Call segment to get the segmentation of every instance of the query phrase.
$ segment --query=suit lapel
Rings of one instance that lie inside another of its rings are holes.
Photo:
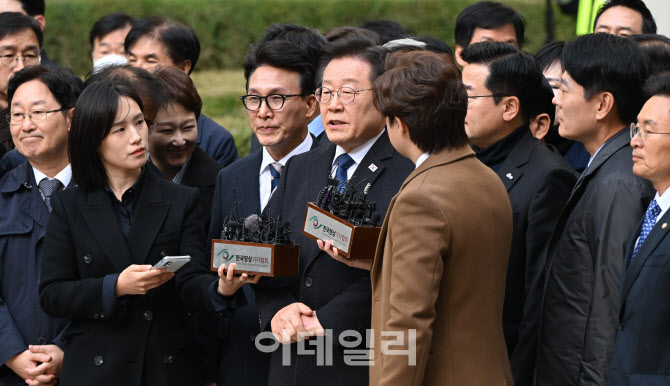
[[[367,184],[374,184],[375,180],[382,174],[385,168],[383,161],[384,160],[392,157],[394,150],[388,138],[388,134],[385,130],[384,132],[373,145],[357,167],[351,179],[350,184],[358,185],[357,191],[362,191]]]
[[[42,230],[41,238],[43,236],[49,216],[49,212],[44,201],[41,196],[39,189],[35,180],[34,174],[30,164],[26,162],[21,166],[25,168],[25,178],[23,185],[26,187],[30,186],[30,194],[26,195],[24,200],[20,202],[20,207],[24,214],[32,219],[41,226]]]
[[[142,264],[147,260],[149,251],[164,221],[169,209],[169,204],[163,201],[159,187],[160,182],[158,178],[151,173],[145,172],[139,197],[134,210],[132,221],[128,236],[128,242],[133,258],[133,260]]]
[[[502,181],[508,193],[519,179],[520,179],[523,174],[521,167],[528,162],[533,151],[538,144],[538,142],[532,135],[529,128],[524,134],[498,169],[496,173]]]
[[[522,175],[523,173],[520,169],[515,166],[513,161],[511,157],[507,157],[503,162],[496,172],[496,173],[502,181],[505,188],[508,193]]]
[[[122,271],[134,262],[131,256],[114,212],[107,192],[103,189],[97,189],[88,193],[88,204],[80,209],[87,224],[108,260],[114,265],[118,272]]]
[[[622,299],[625,299],[633,285],[639,275],[642,268],[650,256],[658,246],[661,241],[665,238],[670,228],[666,226],[664,230],[662,224],[670,222],[670,211],[668,211],[654,226],[641,246],[636,256],[629,266],[624,276],[622,287]],[[636,235],[631,244],[634,251],[634,244],[641,229],[641,223],[640,226],[636,233]],[[627,260],[632,253],[631,249],[631,254],[627,255]]]

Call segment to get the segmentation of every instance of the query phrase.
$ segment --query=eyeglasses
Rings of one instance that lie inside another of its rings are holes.
[[[11,125],[20,124],[24,121],[25,117],[28,117],[31,121],[36,122],[44,122],[48,118],[48,114],[54,112],[64,111],[70,108],[60,108],[62,109],[48,110],[34,110],[30,112],[26,113],[21,113],[17,112],[11,113],[6,115],[7,122]]]
[[[265,100],[267,107],[273,110],[278,110],[282,108],[285,102],[286,98],[302,96],[301,94],[284,95],[282,94],[270,94],[266,96],[250,95],[245,95],[239,97],[242,101],[246,109],[250,111],[254,111],[258,110],[261,106],[263,100]]]
[[[341,103],[346,104],[350,104],[354,101],[356,94],[365,91],[372,90],[371,88],[365,89],[355,90],[350,87],[342,87],[338,90],[333,91],[326,87],[321,87],[316,89],[315,96],[318,102],[322,104],[326,104],[330,103],[333,94],[337,94],[338,97]]]
[[[646,142],[648,134],[670,134],[670,133],[664,132],[653,132],[649,131],[646,129],[636,125],[635,123],[631,123],[630,128],[630,137],[632,141],[636,136],[640,136],[643,142],[643,146]]]
[[[490,95],[468,95],[468,99],[473,99],[487,97],[507,97],[511,95],[499,94],[492,94]]]
[[[9,54],[0,56],[0,61],[2,62],[3,66],[11,68],[15,67],[18,63],[21,58],[25,66],[32,66],[38,64],[40,61],[40,56],[36,54],[31,54],[19,55]]]

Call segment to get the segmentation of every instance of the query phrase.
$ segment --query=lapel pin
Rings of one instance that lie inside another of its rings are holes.
[[[667,223],[663,223],[662,225],[662,229],[666,229],[668,225]]]
[[[511,173],[508,173],[507,172],[506,177],[511,180],[513,179],[513,175]]]
[[[370,164],[368,168],[373,172],[375,172],[377,170],[377,166],[376,165],[372,163],[373,164]]]

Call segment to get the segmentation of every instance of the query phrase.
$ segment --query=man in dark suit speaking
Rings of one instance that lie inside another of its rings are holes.
[[[247,94],[241,98],[247,110],[251,127],[263,146],[246,157],[235,162],[219,173],[214,196],[209,239],[219,239],[225,219],[231,215],[245,217],[263,210],[282,177],[282,169],[291,157],[319,146],[319,142],[308,131],[308,122],[316,108],[316,100],[313,94],[316,71],[308,55],[288,41],[271,41],[252,46],[244,65],[247,84]],[[255,338],[259,331],[258,320],[253,291],[249,286],[244,286],[243,290],[247,300],[247,306],[238,309],[227,327],[218,329],[224,340],[220,341],[221,365],[218,378],[219,384],[267,384],[269,361],[268,355],[259,351],[254,344]],[[239,356],[247,358],[245,366],[223,366]]]
[[[657,79],[652,78],[648,83],[649,98],[638,115],[637,123],[630,126],[634,174],[651,181],[656,191],[655,196],[633,234],[626,254],[621,289],[621,310],[619,314],[619,328],[610,369],[608,384],[613,386],[634,385],[670,385],[670,335],[667,327],[670,322],[670,306],[666,299],[670,289],[668,251],[670,247],[669,227],[670,219],[668,212],[670,205],[670,163],[667,156],[670,146],[670,74]]]
[[[368,364],[356,366],[346,364],[344,343],[348,348],[356,347],[365,351],[365,336],[359,337],[358,344],[348,341],[343,332],[365,335],[371,321],[371,289],[369,272],[342,264],[318,249],[317,243],[301,234],[307,202],[315,201],[321,189],[326,185],[329,175],[343,182],[371,184],[367,198],[376,202],[378,213],[384,215],[391,199],[413,168],[413,163],[393,149],[384,127],[384,118],[373,105],[372,84],[383,71],[385,49],[374,46],[374,42],[353,35],[330,43],[323,48],[319,69],[321,75],[316,94],[321,106],[322,120],[328,137],[333,143],[294,157],[285,166],[279,185],[265,211],[268,215],[277,216],[289,221],[293,239],[300,245],[300,269],[297,277],[288,279],[264,279],[259,282],[256,297],[262,330],[271,330],[284,346],[272,353],[269,384],[274,385],[298,384],[329,384],[368,385]],[[327,337],[315,339],[330,342],[326,357],[314,354],[315,348],[304,350],[306,343],[299,333],[326,330]]]
[[[529,127],[529,121],[542,92],[543,73],[532,56],[508,44],[499,42],[483,42],[470,45],[462,51],[461,57],[467,64],[463,70],[463,82],[468,93],[469,100],[465,126],[468,137],[478,159],[495,171],[505,185],[513,210],[513,235],[508,268],[503,316],[503,328],[509,356],[513,355],[524,312],[537,313],[541,289],[538,284],[544,270],[546,247],[557,219],[577,179],[571,168],[559,153],[551,150],[539,140],[534,138]],[[522,370],[512,367],[516,382],[520,382],[517,376]],[[527,359],[524,355],[524,360],[518,367],[524,367]]]

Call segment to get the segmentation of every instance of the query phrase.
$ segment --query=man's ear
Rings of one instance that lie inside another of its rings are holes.
[[[461,58],[461,54],[464,48],[464,47],[461,46],[457,44],[456,46],[455,44],[455,51],[454,56],[458,64],[462,67],[466,66],[466,62]]]
[[[43,31],[44,31],[46,24],[46,20],[44,16],[45,15],[36,15],[32,17],[39,23],[42,30]]]
[[[544,138],[548,133],[551,123],[549,115],[545,113],[543,113],[530,120],[530,129],[534,137],[540,140],[544,141]]]
[[[394,119],[393,123],[400,132],[400,133],[404,138],[405,136],[409,137],[408,127],[402,118],[396,116]]]
[[[311,94],[306,97],[307,108],[308,107],[306,114],[307,119],[311,122],[316,116],[318,111],[318,102],[316,101],[316,97],[312,94]]]
[[[598,102],[596,113],[596,119],[601,120],[608,116],[615,108],[615,101],[613,95],[609,92],[600,92],[592,98],[597,98],[597,104]]]
[[[66,116],[67,116],[68,124],[67,126],[68,132],[70,131],[73,115],[75,109],[73,108],[72,108],[68,110]]]
[[[188,75],[190,73],[192,66],[192,65],[191,61],[187,59],[180,63],[177,67]]]
[[[501,101],[503,106],[503,120],[508,122],[513,120],[520,115],[520,103],[519,99],[515,96],[508,97],[504,97],[503,101]]]

